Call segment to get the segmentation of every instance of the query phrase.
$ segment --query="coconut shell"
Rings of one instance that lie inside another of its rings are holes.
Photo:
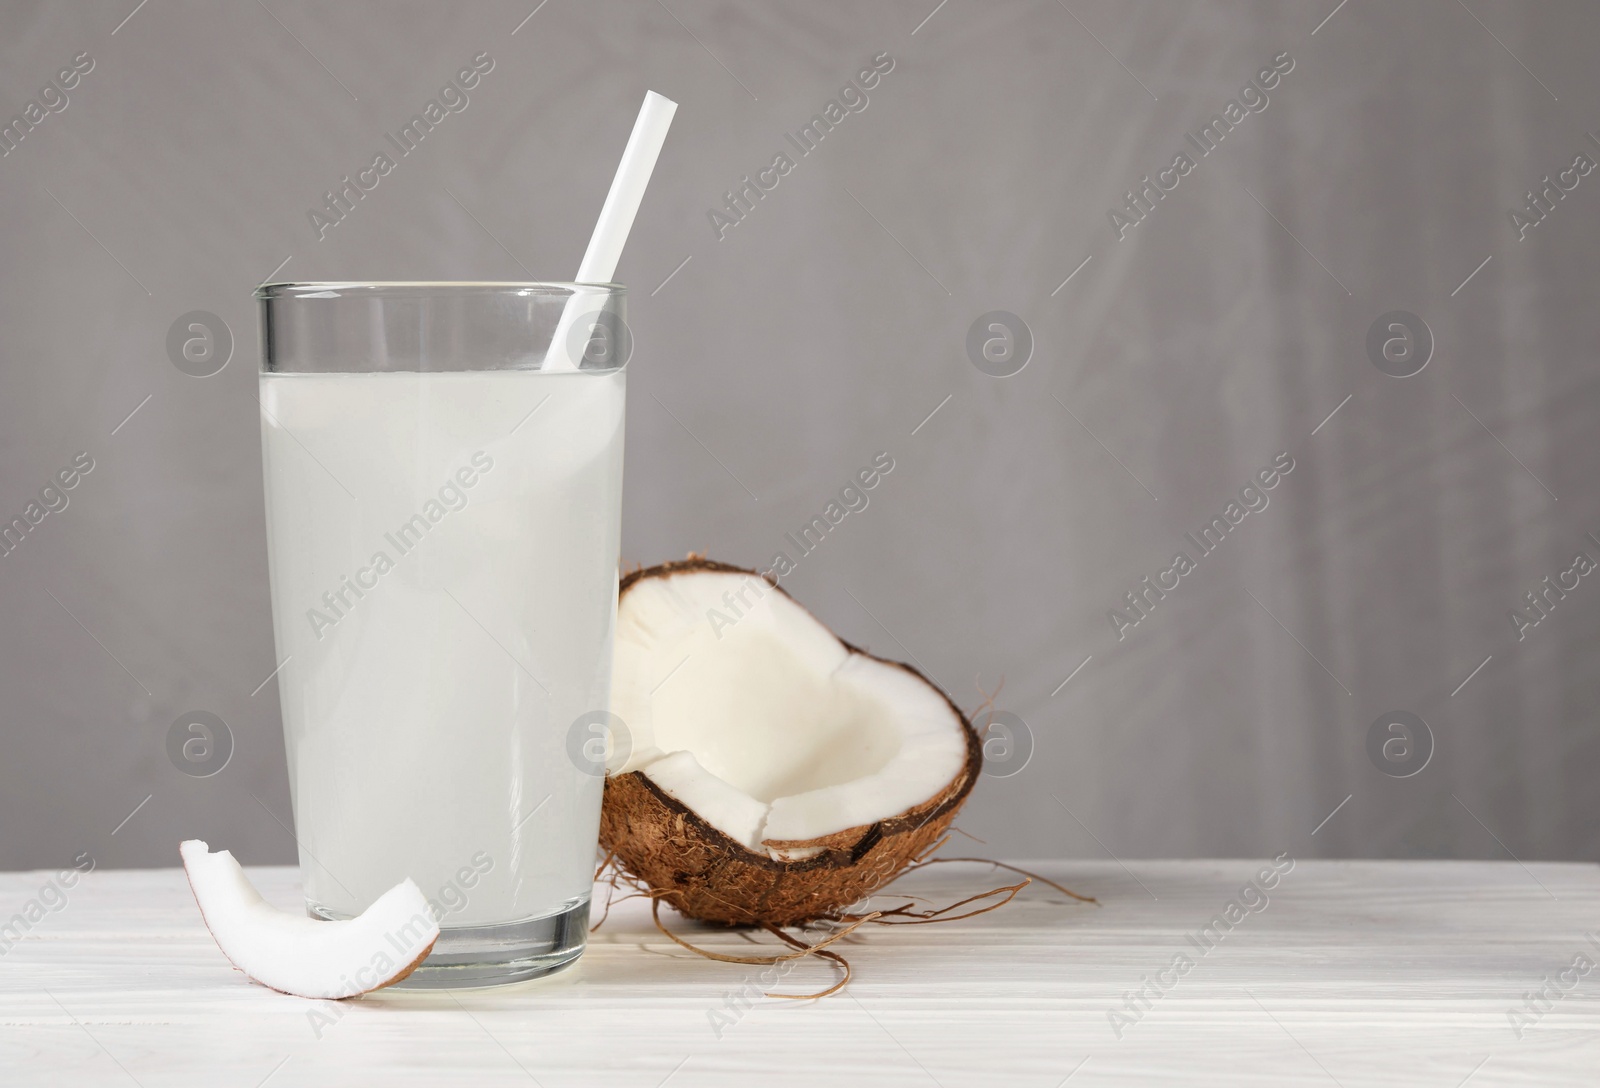
[[[682,914],[702,921],[732,925],[795,925],[838,916],[891,881],[942,837],[980,776],[983,748],[969,718],[941,692],[965,733],[967,753],[961,772],[937,794],[898,816],[806,841],[767,841],[765,845],[787,851],[820,850],[803,860],[785,861],[751,851],[702,819],[639,771],[606,778],[599,842],[626,869]],[[695,556],[685,560],[631,572],[621,581],[621,595],[644,579],[703,571],[757,576],[788,597],[770,576]],[[840,639],[847,650],[902,669],[940,691],[913,666],[877,657]]]

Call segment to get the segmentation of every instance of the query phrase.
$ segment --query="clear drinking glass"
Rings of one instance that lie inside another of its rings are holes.
[[[488,985],[536,977],[576,960],[585,944],[603,778],[592,725],[607,715],[617,588],[628,335],[622,286],[572,283],[296,283],[260,287],[263,360],[259,383],[268,547],[280,695],[302,875],[309,913],[328,919],[350,918],[407,876],[430,898],[443,932],[428,960],[403,985],[431,987]]]

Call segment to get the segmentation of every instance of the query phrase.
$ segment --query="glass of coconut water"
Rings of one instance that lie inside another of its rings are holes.
[[[536,977],[574,961],[585,945],[603,780],[603,754],[594,751],[595,723],[606,720],[617,587],[628,335],[622,286],[578,283],[282,283],[261,287],[263,362],[259,380],[268,549],[280,695],[301,868],[309,912],[329,920],[354,916],[407,876],[429,897],[443,931],[432,955],[403,985],[434,987],[488,985]]]

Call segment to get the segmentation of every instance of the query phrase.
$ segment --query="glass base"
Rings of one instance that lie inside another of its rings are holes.
[[[556,972],[577,960],[584,950],[589,924],[590,899],[586,896],[553,915],[511,923],[455,927],[443,926],[430,956],[408,976],[393,986],[398,989],[443,989],[492,987],[535,979]],[[337,921],[345,917],[308,902],[308,912],[314,917]]]

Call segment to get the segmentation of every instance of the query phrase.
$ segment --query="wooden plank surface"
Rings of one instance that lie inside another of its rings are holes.
[[[619,904],[576,968],[547,980],[497,990],[431,994],[386,991],[346,1003],[301,1001],[251,984],[226,963],[201,924],[181,870],[92,872],[0,959],[0,1085],[474,1085],[613,1086],[807,1084],[1062,1086],[1139,1085],[1592,1085],[1600,1083],[1600,970],[1559,977],[1581,954],[1600,964],[1600,868],[1581,864],[1466,862],[1299,862],[1262,895],[1241,892],[1263,861],[1044,862],[1035,867],[1102,904],[1082,906],[1036,884],[1005,909],[953,924],[870,929],[842,946],[857,974],[847,991],[818,1002],[762,998],[759,968],[706,961],[681,950],[654,930],[642,901]],[[909,878],[903,888],[942,904],[1000,883],[986,867],[951,864]],[[40,894],[51,873],[0,873],[0,919]],[[265,896],[286,908],[299,903],[294,869],[251,870]],[[671,924],[705,947],[748,955],[755,947],[735,933],[696,929],[673,917]],[[830,984],[833,969],[810,960],[779,980],[776,988],[798,993]],[[1219,941],[1189,941],[1233,900],[1239,920]],[[1166,990],[1129,1006],[1123,998],[1165,968]],[[1170,968],[1179,953],[1193,963],[1179,975]]]

